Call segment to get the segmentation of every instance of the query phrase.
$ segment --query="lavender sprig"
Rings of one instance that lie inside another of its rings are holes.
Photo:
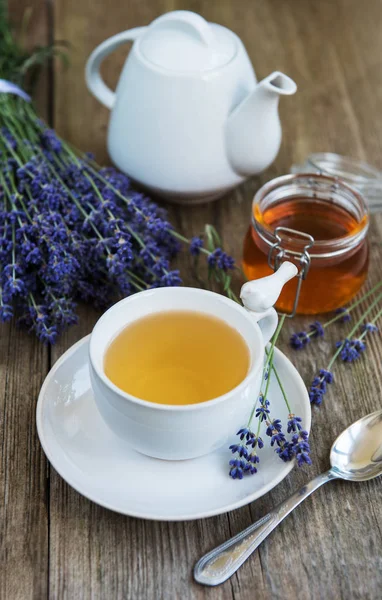
[[[376,321],[382,316],[382,309],[379,310],[373,319],[362,326],[363,322],[370,313],[382,300],[382,294],[379,294],[377,297],[363,314],[351,330],[345,340],[341,341],[336,344],[337,349],[330,360],[326,368],[320,370],[318,375],[314,378],[309,391],[309,395],[311,403],[319,406],[322,402],[327,389],[327,384],[331,384],[334,379],[332,372],[332,368],[337,359],[340,358],[345,362],[352,362],[358,359],[365,350],[366,346],[364,339],[368,333],[369,334],[379,330],[375,325]],[[352,336],[362,327],[362,334],[357,338],[352,340]]]
[[[364,339],[368,334],[378,332],[378,327],[374,324],[382,315],[382,308],[377,314],[371,321],[367,323],[362,326],[362,333],[358,338],[354,339],[347,339],[343,342],[337,342],[336,347],[341,348],[340,357],[344,362],[352,362],[355,360],[357,360],[366,349],[366,343]]]
[[[351,309],[350,309],[346,307],[341,307],[335,310],[335,314],[338,315],[337,320],[342,323],[346,323],[351,321]]]
[[[269,349],[266,349],[266,358],[263,370],[263,382],[265,386],[264,392],[260,392],[249,417],[247,425],[236,432],[241,443],[232,444],[229,448],[236,457],[229,462],[230,467],[229,474],[234,479],[241,479],[247,474],[255,474],[258,468],[253,465],[261,463],[257,449],[264,448],[264,443],[260,435],[260,430],[263,422],[266,427],[266,434],[270,439],[270,444],[283,462],[296,458],[297,465],[311,464],[309,438],[308,431],[303,430],[302,419],[292,412],[285,390],[273,363],[274,359],[274,348],[285,319],[285,314],[280,320]],[[269,388],[272,374],[275,374],[278,383],[288,410],[287,428],[287,434],[283,432],[283,427],[280,419],[272,418],[268,396]],[[253,418],[257,419],[257,428],[255,433],[251,427]],[[290,435],[290,440],[287,439],[286,434]]]
[[[239,300],[233,291],[231,285],[232,277],[231,272],[237,268],[234,259],[222,250],[222,242],[215,228],[211,224],[206,224],[203,235],[199,237],[194,237],[190,240],[181,234],[173,230],[172,233],[176,239],[188,245],[190,253],[195,259],[196,264],[201,254],[205,255],[207,258],[209,280],[213,279],[220,285],[229,298],[239,303]],[[203,238],[206,238],[206,246]]]
[[[343,307],[336,310],[334,317],[324,323],[317,321],[309,325],[309,332],[303,331],[293,333],[290,339],[290,344],[293,349],[298,350],[304,349],[312,339],[320,338],[324,336],[326,328],[336,322],[345,323],[349,322],[351,319],[351,314],[354,309],[378,290],[382,287],[382,281],[380,281],[364,295],[353,303],[348,308]]]
[[[287,423],[287,434],[293,433],[291,440],[288,441],[282,431],[281,423],[278,419],[268,423],[267,434],[271,436],[271,446],[273,441],[277,443],[276,452],[283,461],[286,462],[296,458],[298,466],[302,466],[305,464],[311,465],[310,452],[310,445],[308,441],[309,435],[307,431],[303,430],[302,419],[293,413],[283,386],[277,371],[274,366],[273,359],[269,370],[274,373],[285,402],[289,412]]]

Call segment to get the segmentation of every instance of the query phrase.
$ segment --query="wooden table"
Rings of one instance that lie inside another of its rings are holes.
[[[47,348],[13,326],[0,326],[0,591],[1,600],[57,598],[130,599],[134,600],[207,598],[244,600],[261,599],[381,599],[382,573],[382,490],[380,480],[354,485],[339,482],[328,485],[297,509],[230,581],[213,590],[193,583],[191,571],[196,558],[250,524],[314,475],[328,467],[328,453],[333,439],[349,423],[381,406],[381,335],[371,338],[366,356],[351,368],[345,364],[336,367],[336,382],[320,410],[314,410],[312,435],[313,467],[302,470],[296,469],[279,486],[260,500],[235,512],[200,521],[181,523],[157,523],[125,517],[96,506],[69,487],[48,464],[35,433],[35,408],[38,391],[50,367],[68,347],[90,331],[98,315],[92,308],[82,307],[80,324],[67,332],[53,348]],[[41,113],[74,145],[96,153],[99,162],[107,162],[105,139],[109,113],[87,92],[84,82],[84,64],[91,50],[106,37],[128,28],[146,24],[165,11],[186,7],[233,29],[243,39],[260,78],[278,68],[298,81],[299,94],[282,102],[281,109],[284,136],[281,151],[272,167],[218,202],[196,208],[169,208],[174,226],[188,235],[198,233],[206,221],[215,224],[222,234],[225,248],[240,260],[242,239],[249,221],[251,198],[262,182],[288,171],[290,166],[313,151],[334,151],[365,159],[382,169],[382,2],[378,0],[198,0],[118,0],[83,2],[76,0],[10,0],[10,11],[17,24],[26,6],[34,6],[27,42],[44,44],[54,38],[71,42],[70,68],[57,63],[45,73],[36,96]],[[302,354],[293,354],[287,345],[288,334],[309,321],[300,317],[285,327],[281,348],[291,357],[308,383],[322,363],[339,331]],[[372,257],[369,286],[382,278],[382,215],[373,217],[370,236]],[[106,61],[104,70],[109,84],[116,82],[126,52],[120,51]],[[192,283],[187,256],[179,260],[187,283]]]

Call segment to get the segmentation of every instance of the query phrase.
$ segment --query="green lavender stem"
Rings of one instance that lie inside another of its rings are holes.
[[[230,284],[231,280],[231,276],[223,272],[220,272],[217,281],[223,285],[223,289],[226,293],[229,298],[238,303],[240,303],[239,299],[236,295],[232,289]],[[181,234],[173,230],[170,230],[170,233],[177,239],[183,243],[190,245],[191,240],[187,238]],[[214,242],[213,237],[210,236],[212,244],[209,249],[204,248],[200,248],[200,252],[207,256],[210,256],[215,248],[213,246]],[[206,232],[211,234],[211,230],[214,231],[211,225],[206,225]],[[215,241],[218,241],[219,244],[221,239],[217,238]],[[241,270],[236,267],[239,272]]]
[[[285,320],[285,315],[282,315],[280,319],[276,330],[273,336],[269,350],[266,350],[266,354],[267,356],[263,370],[263,380],[268,367],[268,377],[266,381],[265,389],[263,395],[264,400],[266,400],[269,389],[272,369],[273,368],[273,364],[274,348],[280,333]],[[255,402],[249,417],[247,427],[249,428],[251,424],[260,396],[260,394]]]
[[[288,409],[290,415],[292,412],[291,407],[289,403],[285,389],[282,383],[276,368],[273,363],[273,360],[272,362],[271,369],[275,376],[281,392],[284,400]],[[268,351],[266,348],[266,352],[268,355]]]
[[[265,372],[272,359],[272,363],[273,361],[273,353],[275,345],[280,333],[284,323],[286,316],[284,313],[279,320],[276,330],[272,338],[271,344],[264,367],[264,372]]]
[[[359,299],[350,305],[346,310],[347,313],[349,313],[375,292],[382,286],[382,281],[380,281],[370,290]],[[330,325],[342,319],[345,313],[340,313],[333,317],[333,318],[322,324],[322,327],[325,329]],[[311,336],[315,335],[316,331],[312,331],[307,333],[307,337],[311,337]]]

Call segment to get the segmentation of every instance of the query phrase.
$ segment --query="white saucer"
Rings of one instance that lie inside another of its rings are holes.
[[[228,474],[228,463],[232,456],[228,448],[229,443],[237,443],[236,431],[242,424],[232,423],[232,438],[226,446],[209,455],[197,459],[182,461],[164,461],[147,457],[136,452],[114,434],[103,421],[95,404],[90,386],[88,367],[88,336],[71,347],[54,365],[42,386],[37,405],[37,430],[43,449],[54,468],[74,489],[91,500],[105,507],[123,514],[147,519],[177,521],[203,518],[223,513],[242,506],[260,497],[277,485],[293,469],[293,463],[283,463],[270,447],[264,432],[265,447],[261,451],[261,461],[258,474],[245,476],[243,480],[232,480]],[[275,364],[292,405],[292,410],[303,419],[304,428],[310,430],[311,412],[307,390],[300,376],[291,363],[280,351],[276,349]],[[274,416],[286,420],[287,410],[277,383],[273,376],[270,385],[269,399]]]

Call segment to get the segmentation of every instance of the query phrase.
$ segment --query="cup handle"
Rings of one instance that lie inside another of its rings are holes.
[[[263,338],[265,347],[271,339],[277,327],[278,321],[278,316],[276,310],[272,307],[265,311],[260,313],[253,311],[249,309],[246,309],[251,315],[258,324],[260,328]]]

